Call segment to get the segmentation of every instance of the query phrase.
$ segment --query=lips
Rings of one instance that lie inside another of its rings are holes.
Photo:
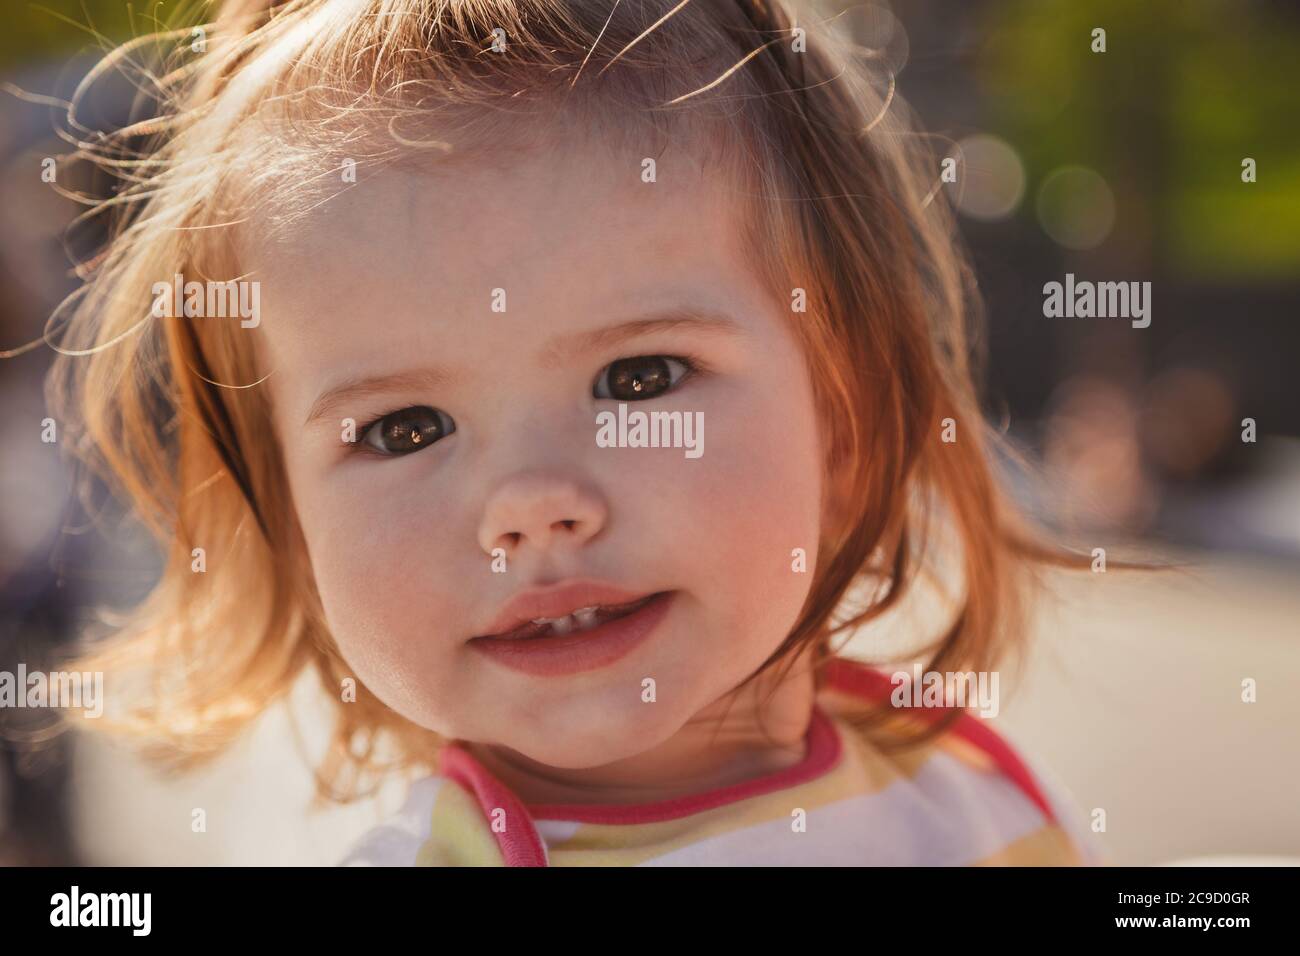
[[[631,654],[645,642],[664,630],[661,624],[675,605],[676,591],[661,591],[626,604],[596,608],[594,618],[598,622],[587,629],[555,633],[554,618],[521,626],[505,633],[517,633],[515,638],[486,635],[472,639],[468,643],[474,651],[499,666],[533,677],[553,679],[607,668]],[[609,616],[608,620],[600,621],[602,615]]]
[[[633,592],[594,580],[575,580],[563,584],[531,589],[521,592],[507,602],[493,621],[475,638],[518,639],[585,631],[635,612],[657,594]]]
[[[569,614],[555,618],[540,618],[520,625],[506,632],[486,636],[496,639],[509,640],[524,640],[553,635],[561,635],[590,631],[610,621],[620,619],[636,612],[656,596],[652,594],[635,601],[613,606],[597,605],[576,609]]]

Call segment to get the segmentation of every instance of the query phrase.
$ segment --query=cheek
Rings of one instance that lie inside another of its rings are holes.
[[[816,421],[810,390],[796,368],[782,368],[750,377],[720,402],[714,415],[706,417],[706,452],[700,460],[682,463],[679,480],[671,482],[687,520],[679,548],[692,568],[682,587],[698,589],[706,605],[711,605],[724,627],[746,627],[751,634],[765,633],[773,649],[793,623],[808,591],[819,542],[821,478]],[[805,551],[807,572],[793,571],[793,551],[798,547]],[[766,386],[773,380],[791,383],[782,389]]]
[[[299,476],[293,489],[325,618],[342,655],[361,680],[388,705],[408,717],[430,723],[430,715],[423,710],[428,701],[442,699],[436,685],[451,678],[439,656],[448,636],[460,626],[455,581],[472,572],[455,564],[445,529],[439,526],[440,512],[428,506],[427,496],[419,494],[420,482],[410,484],[412,500],[376,499],[363,470],[354,470],[349,476],[327,483]],[[379,467],[401,467],[401,463],[377,463]],[[414,685],[413,676],[419,675],[419,688]]]

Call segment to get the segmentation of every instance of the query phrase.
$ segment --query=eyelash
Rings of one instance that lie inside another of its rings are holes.
[[[357,439],[350,443],[349,454],[360,454],[384,460],[408,456],[400,454],[386,454],[371,447],[364,439],[372,428],[389,416],[406,409],[420,406],[407,404],[367,416],[365,423],[357,426]],[[707,374],[712,370],[709,364],[693,355],[687,354],[648,353],[621,357],[612,361],[601,368],[600,372],[602,376],[607,368],[616,362],[637,358],[666,358],[678,361],[686,368],[685,372],[670,391],[675,392],[700,374]],[[614,399],[599,398],[598,401],[614,401]]]
[[[602,367],[595,381],[599,382],[609,368],[617,362],[640,358],[663,358],[672,360],[680,363],[685,367],[685,371],[677,382],[664,394],[675,393],[684,385],[698,374],[709,371],[709,367],[701,360],[691,355],[652,353],[624,357],[616,359]],[[618,399],[598,397],[598,401],[618,401]]]
[[[402,405],[373,416],[364,423],[357,426],[356,440],[350,443],[349,453],[363,455],[383,460],[406,457],[404,454],[390,454],[379,451],[372,447],[365,439],[372,428],[389,416],[406,409],[421,407],[417,405]]]

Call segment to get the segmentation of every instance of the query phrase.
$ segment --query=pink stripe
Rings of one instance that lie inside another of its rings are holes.
[[[813,780],[833,767],[841,755],[842,745],[835,727],[819,708],[814,707],[806,738],[807,752],[799,764],[753,780],[727,786],[684,797],[639,804],[542,804],[528,806],[534,818],[605,824],[629,824],[658,822],[675,819]]]
[[[460,784],[475,796],[489,822],[495,808],[502,808],[506,815],[505,832],[492,831],[507,866],[546,867],[548,863],[545,847],[525,807],[513,793],[466,751],[457,745],[449,743],[440,750],[439,761],[444,775]]]
[[[1057,820],[1049,802],[1045,799],[1032,775],[1012,748],[984,722],[968,712],[964,712],[953,726],[950,732],[987,754],[1007,777],[1011,779],[1042,812],[1049,822],[1056,824]],[[894,691],[894,685],[889,675],[858,662],[843,658],[835,658],[826,666],[828,682],[832,688],[852,694],[866,700],[883,700]],[[952,708],[945,707],[924,708],[899,708],[927,720],[936,721]]]
[[[813,780],[833,768],[842,754],[842,744],[835,726],[818,705],[814,706],[806,739],[807,752],[800,764],[763,777],[681,798],[638,804],[525,804],[465,750],[454,744],[445,745],[440,754],[442,772],[474,795],[488,819],[496,807],[506,810],[507,832],[494,834],[507,866],[548,866],[546,848],[532,821],[541,819],[615,825],[659,822],[683,817]],[[1057,822],[1054,813],[1022,761],[1002,738],[972,714],[964,713],[952,727],[952,733],[989,755],[996,764],[1052,822]],[[874,703],[889,697],[895,687],[888,675],[862,663],[837,657],[826,665],[828,687]],[[949,708],[903,708],[926,720],[938,720]]]

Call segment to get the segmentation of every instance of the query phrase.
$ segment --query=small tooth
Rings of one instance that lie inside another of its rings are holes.
[[[551,627],[554,633],[561,635],[569,633],[574,625],[574,620],[572,616],[565,616],[565,617],[554,619],[550,622]]]
[[[573,613],[572,617],[576,618],[579,627],[588,628],[596,624],[597,608],[591,607],[577,610]]]

